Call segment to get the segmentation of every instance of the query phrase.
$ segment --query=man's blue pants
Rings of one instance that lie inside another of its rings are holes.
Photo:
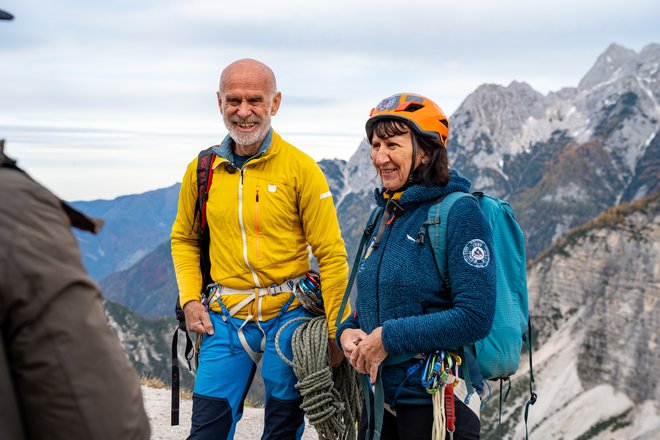
[[[223,321],[221,313],[210,312],[211,320],[214,327],[214,335],[204,335],[199,355],[199,363],[194,387],[192,425],[189,440],[233,439],[236,425],[242,415],[244,401],[256,370],[256,366],[241,344],[236,330],[243,324],[243,319],[231,318],[232,324]],[[292,368],[278,356],[275,346],[275,337],[279,329],[287,322],[295,318],[313,316],[301,306],[279,316],[260,323],[266,335],[266,342],[262,360],[262,375],[265,386],[265,414],[263,439],[300,439],[304,429],[304,413],[299,407],[303,400],[295,386],[297,381]],[[248,322],[242,330],[252,350],[258,353],[263,336],[255,322]],[[290,324],[282,333],[279,340],[280,349],[288,359],[292,359],[291,339],[294,331],[303,321]]]

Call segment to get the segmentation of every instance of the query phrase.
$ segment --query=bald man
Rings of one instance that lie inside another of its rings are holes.
[[[243,403],[259,361],[266,390],[265,418],[263,439],[300,439],[304,428],[303,412],[299,407],[303,399],[295,388],[296,380],[293,371],[277,354],[274,341],[278,330],[295,318],[311,316],[292,291],[310,271],[309,246],[318,262],[324,309],[329,324],[330,358],[332,366],[339,366],[344,355],[334,345],[335,322],[347,280],[346,253],[329,187],[322,172],[313,159],[284,140],[271,127],[271,118],[277,114],[282,100],[273,71],[263,63],[252,59],[241,59],[227,66],[222,73],[217,98],[221,115],[229,133],[220,144],[212,147],[212,176],[206,208],[206,220],[209,233],[210,288],[205,288],[200,263],[200,215],[196,212],[198,158],[189,164],[183,177],[177,215],[172,231],[172,254],[178,283],[180,300],[189,330],[203,335],[193,397],[193,412],[190,439],[233,438],[235,427],[242,414]],[[280,336],[280,347],[288,358],[292,358],[291,335],[300,321],[286,327]]]

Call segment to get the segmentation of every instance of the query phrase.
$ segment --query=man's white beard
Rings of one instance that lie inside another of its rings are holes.
[[[237,114],[229,118],[223,114],[223,120],[229,132],[229,134],[236,144],[242,146],[251,146],[263,140],[270,128],[271,121],[270,110],[269,110],[264,118],[260,118],[256,116],[251,116],[245,119],[240,118]],[[245,122],[249,123],[256,122],[258,126],[258,130],[248,133],[235,130],[234,122],[235,123]]]

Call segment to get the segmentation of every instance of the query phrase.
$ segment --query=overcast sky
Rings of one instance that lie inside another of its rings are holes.
[[[660,1],[656,0],[505,0],[421,1],[355,0],[309,1],[135,0],[0,0],[0,7],[16,16],[12,22],[0,22],[0,137],[7,140],[6,152],[46,186],[68,201],[107,198],[165,187],[179,181],[187,163],[203,148],[219,142],[226,133],[220,117],[215,96],[220,70],[235,58],[254,57],[274,68],[284,101],[272,125],[285,138],[318,160],[325,158],[349,159],[362,139],[364,123],[372,106],[385,97],[404,90],[430,96],[450,114],[482,83],[508,84],[513,80],[524,81],[543,94],[576,84],[612,42],[637,51],[650,42],[660,43]]]

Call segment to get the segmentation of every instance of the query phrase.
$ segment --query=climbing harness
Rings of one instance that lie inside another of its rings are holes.
[[[229,288],[218,283],[209,284],[202,298],[202,303],[208,312],[214,302],[221,308],[223,321],[231,325],[236,331],[242,346],[255,364],[259,362],[263,354],[266,342],[266,335],[260,323],[263,319],[262,310],[262,299],[266,296],[274,296],[287,293],[292,294],[290,298],[282,307],[274,319],[278,319],[289,307],[295,298],[305,298],[300,301],[303,307],[312,305],[323,314],[323,309],[317,304],[316,299],[321,300],[320,285],[320,279],[317,272],[308,272],[308,273],[295,277],[278,285],[272,285],[264,288],[238,289]],[[254,322],[262,334],[262,338],[259,351],[254,351],[248,343],[243,331],[246,324],[250,321]],[[243,295],[244,299],[230,309],[226,308],[221,300],[222,296]],[[252,304],[241,326],[237,326],[230,318],[244,308]]]
[[[275,338],[275,347],[278,354],[293,370],[298,380],[296,386],[304,400],[300,407],[304,410],[310,423],[316,430],[320,439],[336,439],[343,440],[354,439],[361,410],[361,400],[357,374],[345,358],[334,372],[330,364],[328,350],[328,331],[327,320],[323,315],[315,318],[301,317],[290,320],[279,329]],[[291,344],[294,358],[289,359],[281,352],[279,340],[284,329],[295,322],[304,321],[293,333]]]

